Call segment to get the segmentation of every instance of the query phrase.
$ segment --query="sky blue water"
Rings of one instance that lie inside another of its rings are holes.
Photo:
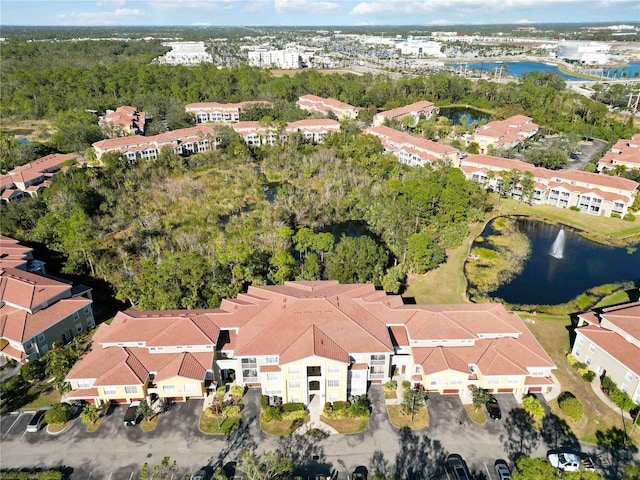
[[[562,72],[558,67],[539,62],[513,62],[491,63],[472,63],[468,64],[468,68],[478,70],[482,69],[485,72],[495,72],[497,67],[503,68],[502,74],[505,74],[518,77],[525,73],[533,71],[539,71],[556,73],[561,76],[566,80],[574,80],[579,81],[585,79],[580,77],[570,75]],[[457,68],[461,65],[453,65]]]

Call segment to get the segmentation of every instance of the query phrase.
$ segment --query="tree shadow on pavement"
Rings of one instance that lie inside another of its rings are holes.
[[[296,473],[304,477],[312,477],[317,474],[333,475],[333,465],[326,460],[324,449],[319,443],[318,439],[312,436],[295,434],[278,438],[277,450],[281,453],[287,455],[292,459],[294,467]]]
[[[606,478],[613,479],[625,478],[624,470],[626,465],[634,461],[634,457],[638,450],[631,442],[628,438],[624,430],[616,427],[605,430],[600,430],[596,432],[596,439],[598,456],[597,460]]]
[[[245,449],[254,450],[257,446],[252,434],[250,426],[252,421],[259,421],[254,417],[247,419],[247,421],[243,418],[238,428],[230,433],[226,436],[227,441],[224,447],[217,456],[211,459],[210,464],[216,467],[224,465],[227,460],[237,460],[240,450]]]
[[[407,427],[400,431],[400,445],[399,452],[396,456],[393,478],[397,480],[434,479],[444,478],[445,473],[444,469],[445,463],[448,453],[444,449],[440,441],[431,439],[425,435],[417,435]]]
[[[518,458],[522,456],[529,456],[538,446],[540,442],[540,434],[535,430],[531,424],[527,413],[522,408],[515,408],[510,411],[505,419],[505,427],[506,433],[500,435],[500,440],[510,460],[515,463]]]
[[[542,421],[542,429],[541,433],[542,439],[549,449],[553,449],[566,448],[575,451],[581,451],[581,447],[577,438],[571,429],[570,425],[564,420],[549,411]]]

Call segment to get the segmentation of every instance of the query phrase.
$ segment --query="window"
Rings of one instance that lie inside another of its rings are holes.
[[[278,356],[269,356],[271,357],[266,357],[266,364],[277,364],[279,363],[279,359]]]
[[[491,377],[487,377],[487,384],[492,385],[496,385],[500,383],[500,377],[496,376],[489,376]]]
[[[242,366],[242,368],[257,368],[257,365],[256,358],[244,358],[241,360]]]
[[[298,380],[291,380],[288,382],[290,390],[291,389],[300,389],[301,387],[301,382]]]
[[[268,396],[280,396],[282,393],[281,389],[277,388],[272,388],[274,389],[266,389],[264,390],[264,394]]]
[[[25,349],[28,350],[32,348],[32,342],[29,340],[27,340],[24,344]]]
[[[589,351],[590,353],[594,353],[595,351],[595,346],[592,342],[589,347]]]
[[[580,349],[576,349],[574,350],[574,354],[576,357],[580,357],[581,355],[581,351]]]
[[[290,394],[291,402],[294,403],[299,403],[301,398],[299,394],[292,394],[291,396]]]
[[[73,313],[73,317],[74,321],[78,321],[79,319],[79,314],[77,311]]]
[[[87,380],[78,380],[77,383],[77,387],[81,389],[84,388],[90,388],[91,386],[91,382]]]
[[[267,373],[266,378],[267,381],[271,382],[280,380],[280,374],[276,373]]]
[[[628,391],[628,386],[626,384],[622,384],[621,388],[620,388],[622,392],[627,393]]]
[[[84,307],[84,311],[85,315],[87,315],[91,312],[91,308],[90,305],[88,305]]]
[[[90,327],[94,325],[96,325],[95,324],[94,320],[92,316],[88,316],[86,320],[87,326]]]
[[[288,373],[291,374],[300,374],[300,367],[296,366],[290,367],[292,366],[288,367]]]
[[[386,361],[385,356],[381,354],[374,354],[372,355],[371,356],[370,365],[385,365]]]
[[[415,368],[415,372],[413,373],[417,374],[421,374],[421,367],[420,365],[416,365]]]
[[[254,358],[244,358],[241,360],[242,366],[242,372],[243,378],[245,382],[257,382],[258,378],[258,373],[256,359]]]
[[[509,376],[508,379],[507,383],[510,384],[517,384],[520,382],[520,378],[522,377],[516,376]]]
[[[176,386],[174,385],[163,385],[162,388],[163,393],[175,393],[176,391]]]
[[[103,387],[103,393],[106,395],[115,395],[116,393],[116,389],[113,387]]]
[[[592,361],[591,357],[587,356],[585,360],[586,365],[590,365]]]
[[[185,384],[183,387],[184,392],[187,393],[196,393],[197,391],[197,385],[192,383],[190,384]]]
[[[580,336],[578,340],[578,342],[581,346],[582,345],[584,344],[584,340],[585,340],[583,336]]]
[[[138,387],[136,386],[125,386],[125,393],[130,394],[136,394],[138,391]]]
[[[461,385],[463,382],[463,378],[461,377],[456,377],[452,379],[451,378],[450,384],[453,385]]]
[[[327,370],[329,374],[336,374],[340,372],[340,366],[330,365]]]
[[[340,384],[339,380],[335,379],[329,379],[327,382],[328,389],[329,388],[337,388],[341,385]]]
[[[79,323],[75,325],[76,331],[76,333],[78,333],[82,332],[83,329],[81,324]]]
[[[437,386],[441,385],[442,381],[442,378],[440,377],[432,377],[430,380],[430,385],[433,386]]]
[[[338,395],[337,393],[330,393],[329,396],[329,401],[332,402],[338,401],[339,396]]]
[[[37,338],[38,338],[38,342],[43,342],[45,341],[45,337],[44,333],[40,333]]]
[[[633,377],[633,375],[631,371],[627,371],[625,377],[626,380],[628,381],[632,381]]]

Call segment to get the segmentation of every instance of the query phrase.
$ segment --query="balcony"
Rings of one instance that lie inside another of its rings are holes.
[[[310,377],[315,377],[320,376],[322,375],[321,368],[320,366],[310,366],[312,367],[307,367],[307,376]]]

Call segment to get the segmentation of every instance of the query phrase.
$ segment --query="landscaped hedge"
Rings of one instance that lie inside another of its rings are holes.
[[[327,418],[335,419],[350,418],[365,418],[370,416],[369,402],[366,396],[363,395],[359,397],[358,401],[352,403],[343,401],[329,402],[325,403],[323,410],[323,415]]]
[[[34,472],[18,472],[2,470],[0,472],[0,478],[3,480],[62,480],[63,476],[62,472],[55,470],[50,470]]]
[[[303,403],[286,403],[279,406],[276,406],[263,408],[262,417],[262,421],[267,423],[270,422],[285,420],[295,420],[302,419],[307,415],[307,411]]]
[[[604,376],[601,380],[601,387],[603,391],[617,406],[626,411],[630,411],[636,407],[637,405],[634,403],[629,395],[618,388],[615,382],[608,376]]]
[[[559,406],[563,413],[571,419],[576,421],[581,419],[584,414],[584,408],[581,402],[571,394],[569,392],[565,392],[559,397],[558,402]]]
[[[281,405],[282,411],[286,413],[287,412],[301,411],[305,411],[305,405],[302,403],[290,402],[292,403],[285,403]]]

